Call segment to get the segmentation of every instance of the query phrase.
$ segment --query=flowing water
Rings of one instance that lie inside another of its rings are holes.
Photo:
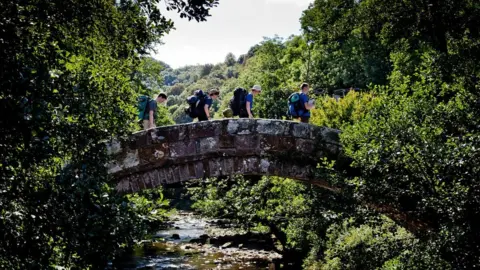
[[[130,257],[125,259],[121,264],[121,269],[227,269],[231,270],[242,269],[248,270],[261,269],[275,269],[271,261],[280,257],[280,255],[272,251],[263,250],[261,246],[255,244],[253,249],[250,245],[236,244],[232,242],[210,244],[206,234],[212,232],[212,230],[221,230],[210,221],[186,212],[180,212],[173,219],[172,228],[160,231],[155,235],[155,241],[146,241],[139,247],[135,249],[134,253]]]

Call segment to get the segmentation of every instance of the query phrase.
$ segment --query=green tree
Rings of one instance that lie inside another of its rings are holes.
[[[233,66],[234,66],[236,62],[236,58],[234,54],[232,53],[228,53],[225,58],[225,62],[224,60],[225,65],[230,66],[228,67]]]
[[[172,22],[161,15],[156,1],[49,1],[9,1],[1,4],[2,38],[0,50],[0,103],[2,140],[0,174],[0,195],[2,240],[0,244],[0,269],[46,269],[58,266],[69,268],[104,268],[108,261],[116,258],[124,247],[131,245],[149,230],[144,216],[156,217],[149,212],[165,203],[161,198],[150,200],[118,195],[110,184],[111,179],[104,166],[108,160],[104,142],[116,137],[128,135],[135,127],[135,102],[136,90],[131,76],[139,71],[140,56],[146,54],[153,44],[172,28]],[[166,1],[168,8],[176,8],[182,17],[204,20],[210,8],[216,5],[218,1],[199,1],[191,4],[180,0]]]
[[[376,35],[365,29],[364,25],[372,22],[368,14],[379,11],[372,11],[366,12],[363,8],[367,1],[341,0],[329,0],[325,1],[315,1],[313,5],[305,11],[301,19],[302,27],[305,37],[313,41],[311,57],[312,64],[311,77],[311,83],[328,90],[355,87],[364,88],[370,84],[385,84],[390,71],[389,54],[389,48],[381,43]]]
[[[202,66],[199,73],[199,77],[202,78],[209,75],[212,70],[214,66],[213,64],[206,64]]]

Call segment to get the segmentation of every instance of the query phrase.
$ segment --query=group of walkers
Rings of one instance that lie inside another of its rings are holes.
[[[254,118],[253,110],[255,97],[260,94],[262,90],[259,85],[255,85],[250,88],[250,93],[243,88],[235,88],[233,96],[229,104],[229,108],[223,114],[228,117],[237,116],[241,118]],[[193,95],[187,98],[188,108],[184,111],[192,118],[196,118],[200,121],[207,121],[212,119],[210,115],[210,109],[214,100],[218,99],[220,93],[219,89],[213,88],[206,93],[201,90],[196,90]],[[300,87],[300,91],[291,95],[288,99],[288,112],[292,117],[297,118],[304,123],[308,123],[310,118],[310,111],[315,107],[314,100],[308,98],[309,86],[307,83],[302,83]],[[158,103],[165,104],[168,96],[164,93],[160,93],[154,100],[146,96],[139,97],[139,119],[143,120],[143,129],[147,129],[155,127],[155,120]]]

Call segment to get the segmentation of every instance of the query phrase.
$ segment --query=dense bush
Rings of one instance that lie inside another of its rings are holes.
[[[312,110],[312,116],[310,122],[316,125],[329,127],[339,129],[346,125],[346,126],[354,124],[366,116],[376,104],[381,104],[382,100],[380,96],[369,93],[363,93],[350,90],[346,96],[337,100],[335,98],[327,96],[322,96],[316,100],[316,108]]]

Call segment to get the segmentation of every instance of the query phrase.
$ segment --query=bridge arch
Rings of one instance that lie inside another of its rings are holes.
[[[341,155],[341,147],[338,136],[338,130],[290,121],[261,119],[226,119],[160,127],[136,133],[124,140],[119,140],[109,143],[107,149],[112,158],[108,166],[109,173],[114,176],[117,192],[130,193],[149,188],[201,178],[235,175],[265,175],[286,177],[319,185],[325,188],[332,189],[324,180],[315,178],[314,170],[320,158],[327,157],[337,160]]]

